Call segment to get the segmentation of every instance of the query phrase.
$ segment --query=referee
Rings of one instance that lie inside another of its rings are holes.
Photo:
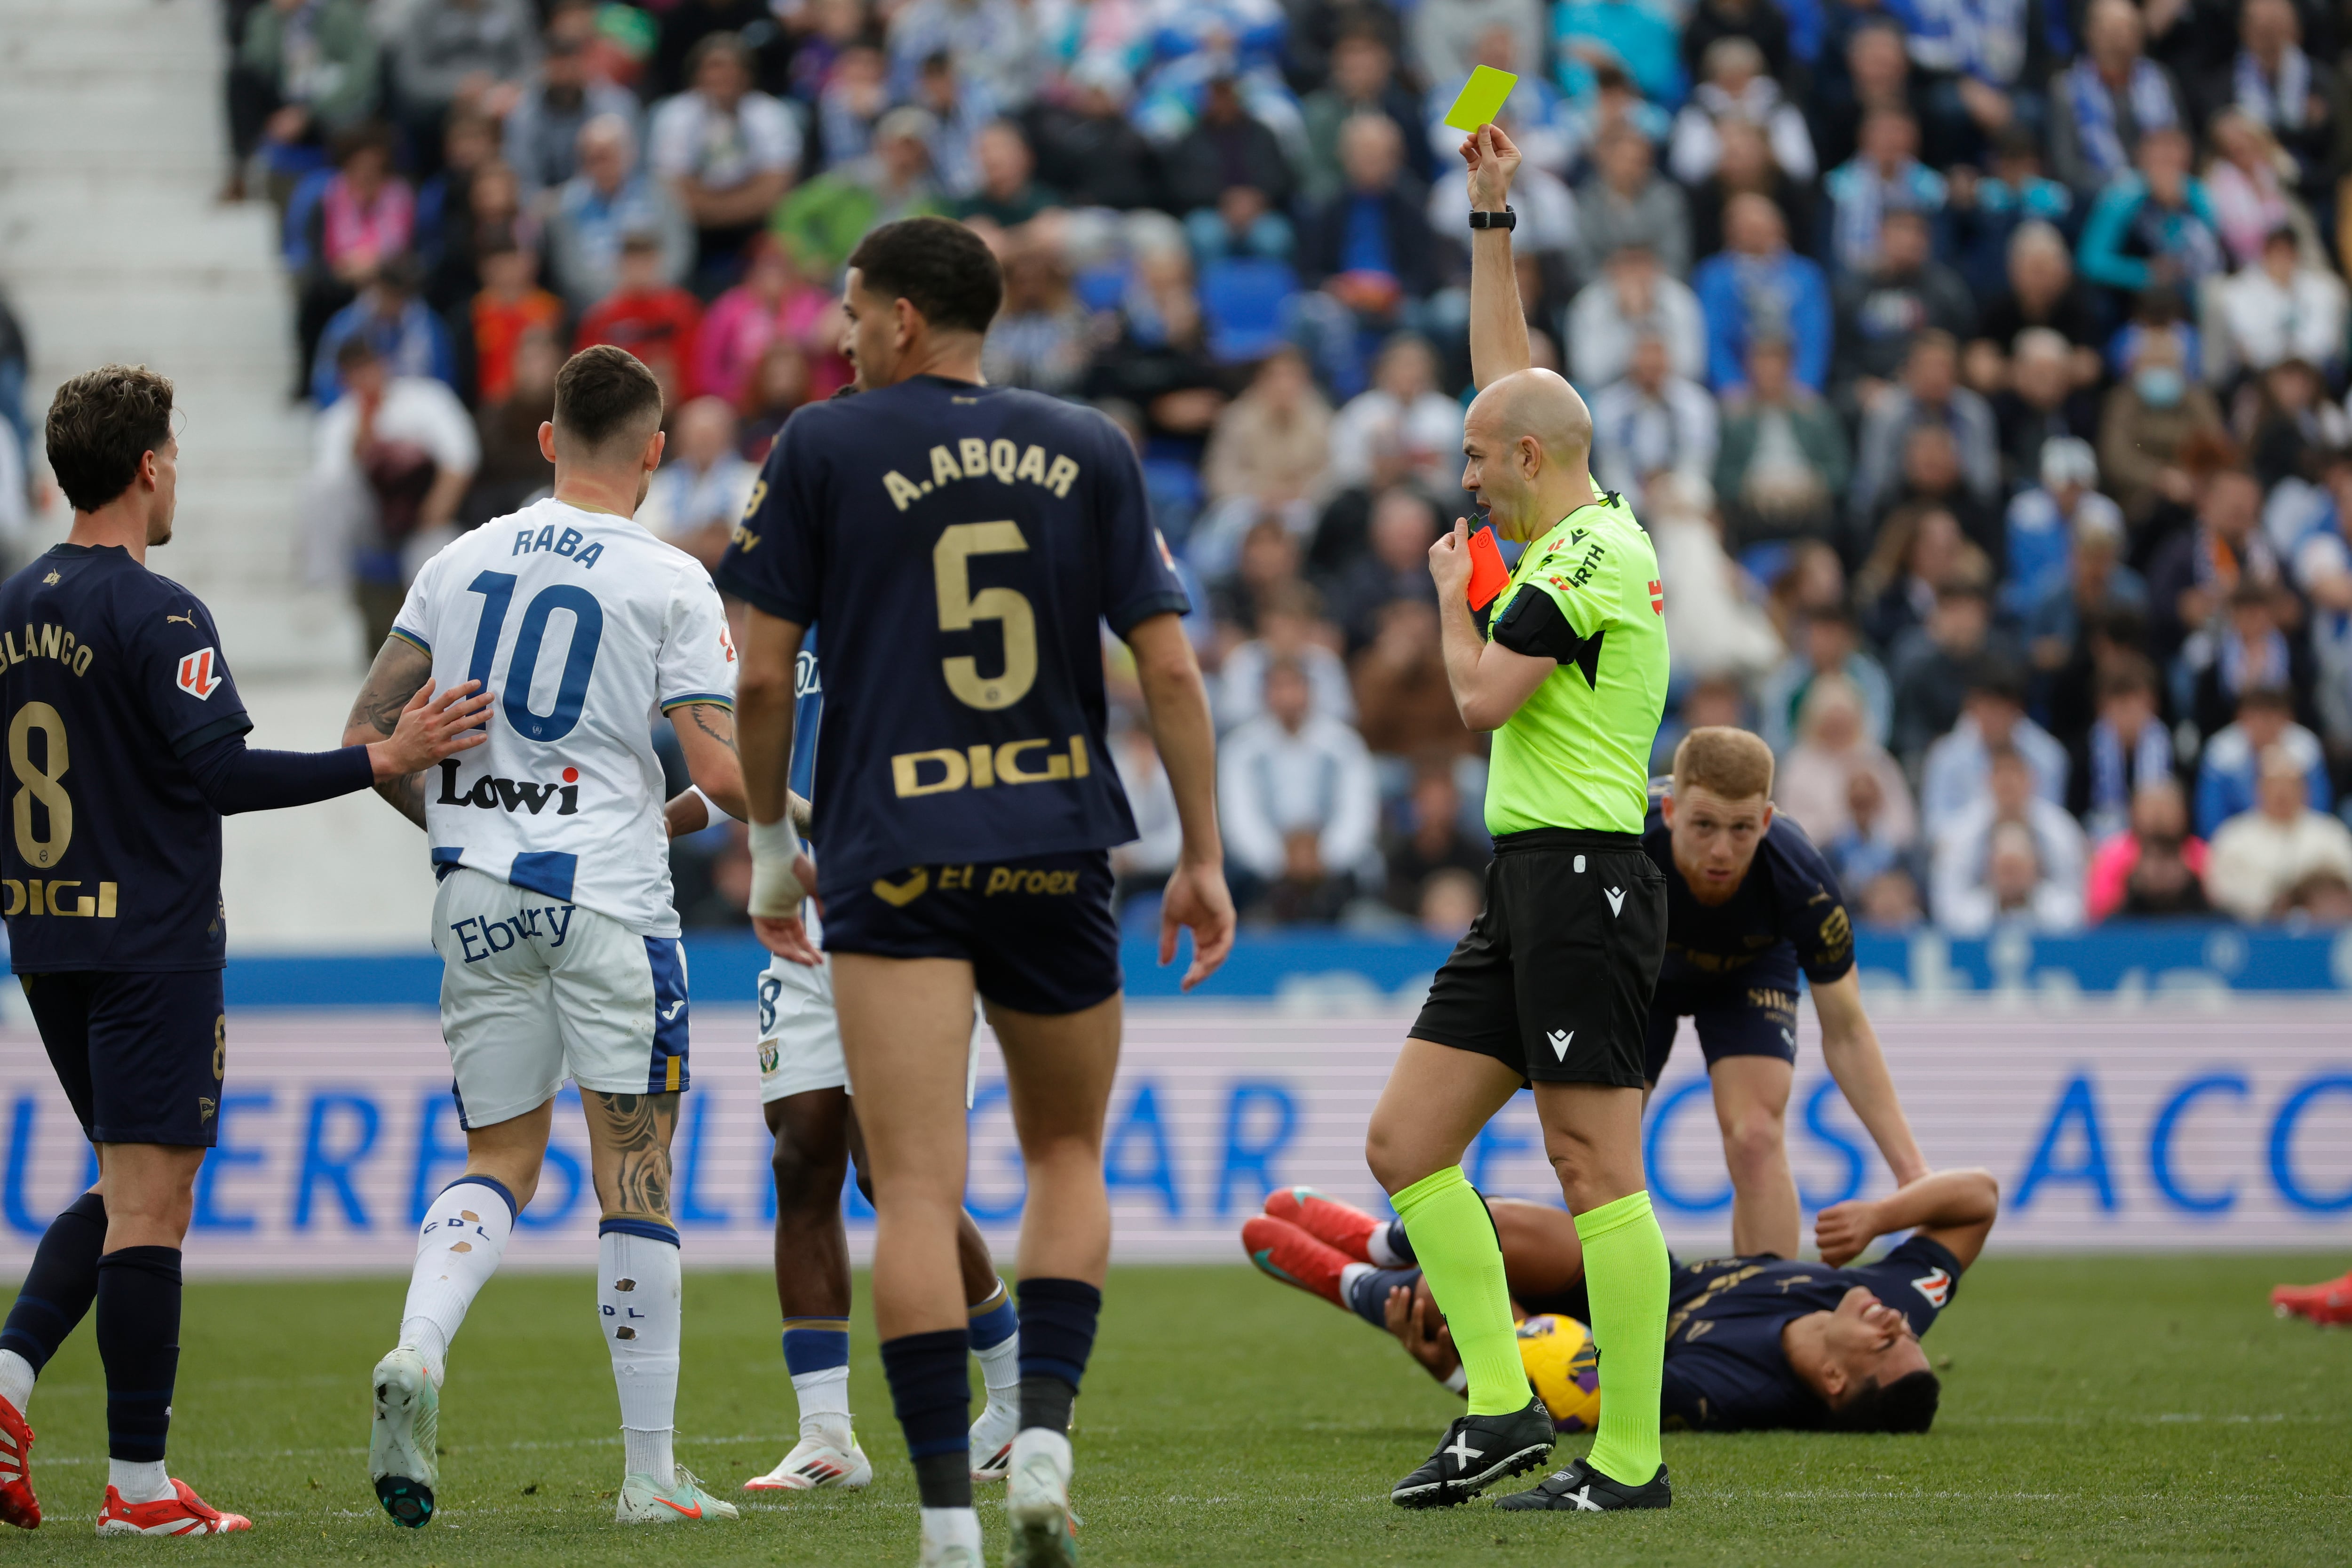
[[[1181,824],[1182,848],[1162,903],[1161,961],[1172,958],[1181,924],[1195,938],[1187,989],[1218,967],[1234,936],[1215,820],[1213,735],[1202,679],[1180,622],[1188,604],[1148,513],[1138,460],[1122,433],[1097,412],[982,380],[981,344],[1003,299],[999,268],[979,237],[947,219],[916,218],[877,226],[851,255],[842,294],[858,393],[798,410],[779,435],[718,579],[750,605],[736,697],[755,863],[751,908],[761,938],[782,958],[816,963],[801,914],[806,863],[785,810],[797,657],[811,626],[822,626],[824,687],[811,833],[844,1059],[866,1142],[877,1218],[873,1293],[882,1362],[917,1475],[925,1568],[978,1568],[982,1544],[970,1474],[967,1301],[956,1249],[967,1165],[965,1090],[975,991],[1004,1050],[1011,1107],[1028,1178],[1019,1261],[1020,1425],[1006,1475],[1009,1568],[1072,1564],[1069,1414],[1093,1344],[1110,1240],[1102,1132],[1119,1046],[1121,979],[1108,849],[1137,836],[1108,750],[1100,626],[1128,642]]]
[[[1480,915],[1439,973],[1371,1120],[1367,1159],[1402,1221],[1467,1373],[1468,1408],[1432,1457],[1391,1490],[1403,1507],[1449,1506],[1547,1458],[1552,1423],[1522,1372],[1496,1232],[1458,1163],[1468,1143],[1524,1083],[1533,1083],[1546,1143],[1583,1247],[1601,1384],[1601,1427],[1590,1454],[1500,1507],[1591,1511],[1669,1506],[1670,1493],[1657,1438],[1670,1262],[1645,1190],[1640,1140],[1646,1016],[1665,946],[1665,881],[1642,847],[1648,757],[1662,713],[1669,666],[1656,560],[1647,537],[1618,494],[1597,494],[1589,475],[1591,416],[1569,383],[1531,364],[1511,258],[1507,191],[1520,154],[1499,129],[1483,125],[1464,146],[1473,212],[1472,365],[1482,390],[1465,416],[1464,488],[1479,497],[1498,532],[1523,550],[1482,631],[1466,599],[1472,566],[1465,521],[1431,549],[1449,682],[1465,723],[1495,733],[1485,818],[1496,841]]]

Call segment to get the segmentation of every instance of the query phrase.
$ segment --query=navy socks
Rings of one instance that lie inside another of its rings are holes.
[[[151,1246],[122,1248],[99,1258],[95,1295],[97,1339],[108,1384],[109,1451],[110,1458],[132,1463],[160,1463],[164,1458],[177,1363],[182,1288],[180,1249]]]
[[[55,1218],[39,1243],[27,1275],[0,1332],[0,1347],[22,1356],[37,1374],[89,1312],[96,1296],[107,1223],[103,1198],[96,1193],[86,1193]]]
[[[957,1329],[902,1336],[881,1342],[879,1350],[896,1410],[916,1472],[921,1507],[970,1509],[972,1499],[969,1450],[969,1333]]]
[[[1071,1411],[1095,1340],[1102,1298],[1099,1289],[1077,1280],[1060,1279],[1033,1279],[1021,1281],[1019,1314],[1022,1429],[1042,1426],[1065,1435],[1070,1426]]]

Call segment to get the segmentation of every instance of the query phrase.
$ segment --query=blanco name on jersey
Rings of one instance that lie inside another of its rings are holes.
[[[466,865],[516,886],[604,913],[644,935],[676,935],[663,809],[663,775],[650,736],[657,714],[697,702],[731,707],[737,665],[719,596],[702,565],[629,520],[548,500],[488,524],[443,549],[419,572],[393,629],[429,655],[437,689],[478,678],[497,695],[485,743],[444,762],[426,776],[426,826],[436,866]]]

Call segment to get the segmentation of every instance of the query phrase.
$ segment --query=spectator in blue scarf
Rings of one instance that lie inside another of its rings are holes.
[[[2067,71],[2051,80],[2053,164],[2060,178],[2087,197],[2129,172],[2139,141],[2152,131],[2176,129],[2184,124],[2181,96],[2168,71],[2146,58],[2144,19],[2130,0],[2095,0],[2088,12],[2086,50]]]

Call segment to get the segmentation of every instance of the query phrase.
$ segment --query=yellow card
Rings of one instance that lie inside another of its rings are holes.
[[[1519,79],[1514,74],[1481,65],[1475,68],[1443,121],[1444,125],[1474,133],[1480,125],[1493,121]]]

